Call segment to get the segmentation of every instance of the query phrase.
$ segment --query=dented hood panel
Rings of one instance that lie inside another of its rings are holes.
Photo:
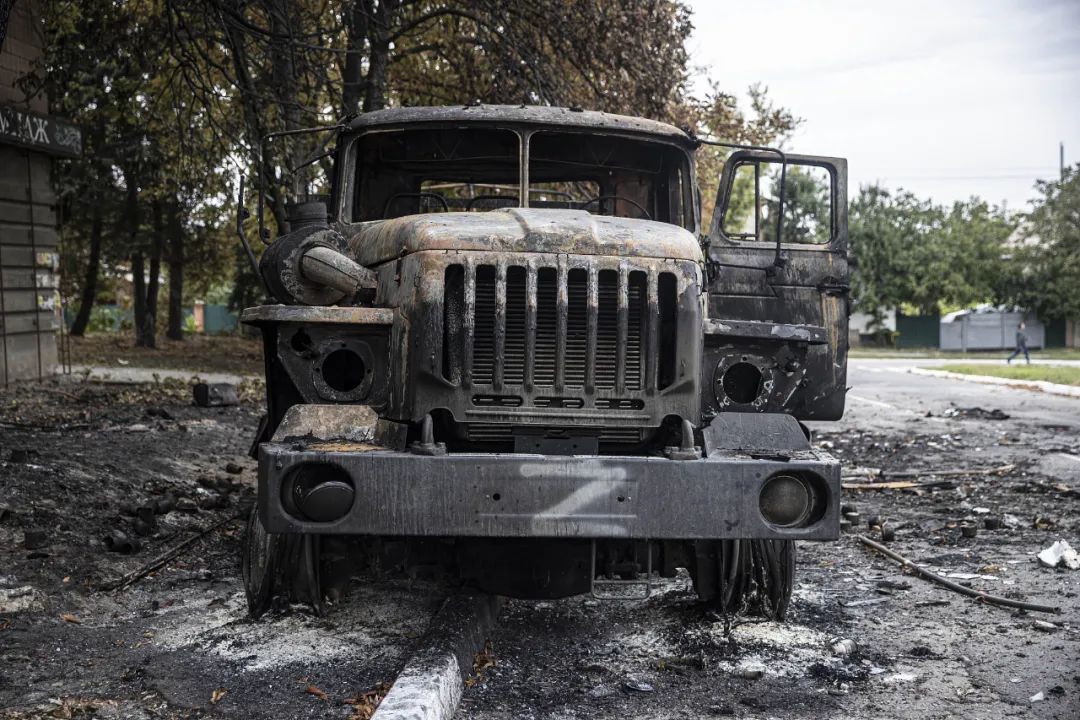
[[[677,259],[702,262],[700,245],[690,232],[671,224],[645,220],[593,215],[584,210],[508,208],[480,213],[437,213],[408,216],[365,224],[348,239],[355,260],[364,265],[371,266],[420,251],[482,251],[516,253],[533,252]]]

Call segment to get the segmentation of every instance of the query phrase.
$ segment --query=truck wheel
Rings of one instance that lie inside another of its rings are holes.
[[[276,595],[287,596],[289,601],[309,604],[316,615],[323,616],[324,610],[320,577],[320,538],[316,535],[291,535],[285,536],[267,533],[259,518],[257,508],[252,508],[243,545],[242,572],[249,613],[254,618],[258,618],[270,608]]]
[[[795,549],[793,541],[771,540],[707,540],[692,542],[688,569],[699,599],[714,609],[725,614],[754,614],[777,620],[784,620],[791,596],[795,567]]]
[[[248,520],[242,551],[242,573],[249,613],[254,618],[258,618],[270,607],[275,588],[280,542],[279,536],[267,533],[259,517],[257,507],[253,507]]]

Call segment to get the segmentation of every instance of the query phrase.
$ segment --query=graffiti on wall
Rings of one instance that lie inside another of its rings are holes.
[[[75,157],[82,154],[82,135],[78,127],[62,119],[52,116],[44,116],[24,111],[10,106],[0,105],[0,144],[10,144],[31,148],[52,154]]]

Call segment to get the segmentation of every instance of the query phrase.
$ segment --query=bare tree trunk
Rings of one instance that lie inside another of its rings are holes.
[[[154,200],[152,209],[154,231],[152,239],[146,300],[146,318],[143,336],[147,347],[156,348],[156,342],[158,295],[160,279],[162,248],[164,231],[161,200]]]
[[[289,0],[279,0],[272,7],[270,14],[270,30],[274,37],[269,44],[271,63],[271,78],[272,86],[282,118],[285,131],[301,129],[301,118],[293,49],[288,39],[292,29],[290,14],[291,4]],[[283,175],[299,164],[299,158],[304,155],[298,146],[303,140],[287,136],[277,139],[282,148]],[[295,198],[302,193],[300,176],[289,177],[287,194]]]
[[[370,26],[370,48],[368,64],[368,71],[363,108],[364,112],[374,111],[386,107],[390,42],[390,28],[394,25],[392,19],[400,10],[402,0],[385,0],[377,5],[375,21]]]
[[[139,347],[146,347],[145,331],[146,309],[145,259],[141,250],[132,253],[131,260],[131,265],[133,282],[132,289],[134,319],[135,345]]]
[[[139,218],[138,195],[138,187],[136,181],[136,174],[132,168],[125,168],[123,172],[126,185],[124,211],[124,222],[128,235],[128,246],[131,250],[132,286],[135,339],[135,346],[147,346],[146,331],[146,300],[145,257],[138,243]]]
[[[363,58],[369,30],[370,8],[370,0],[353,0],[346,10],[346,55],[343,73],[343,84],[342,105],[345,114],[353,114],[359,110],[361,99],[366,92],[366,83],[363,74]]]
[[[168,260],[169,268],[168,320],[167,337],[174,340],[183,340],[183,277],[184,269],[183,228],[180,215],[179,200],[171,200],[168,209],[167,232],[169,240]]]
[[[103,228],[103,221],[100,197],[95,197],[93,201],[92,217],[90,232],[90,249],[79,309],[69,333],[74,336],[83,336],[89,323],[96,294],[102,244]]]

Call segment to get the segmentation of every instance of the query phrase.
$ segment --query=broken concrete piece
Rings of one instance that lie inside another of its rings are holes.
[[[237,389],[235,385],[224,383],[209,384],[205,383],[198,383],[193,388],[194,401],[197,406],[206,407],[232,406],[239,404]]]
[[[760,679],[764,675],[765,671],[764,665],[757,662],[743,662],[736,667],[733,673],[736,677],[752,680]]]
[[[1040,552],[1037,556],[1040,563],[1046,567],[1054,568],[1062,566],[1072,570],[1080,569],[1080,556],[1065,540],[1059,540],[1049,547]]]
[[[854,653],[857,648],[856,644],[853,640],[845,638],[835,638],[830,644],[831,652],[835,655],[841,657],[846,657]]]

